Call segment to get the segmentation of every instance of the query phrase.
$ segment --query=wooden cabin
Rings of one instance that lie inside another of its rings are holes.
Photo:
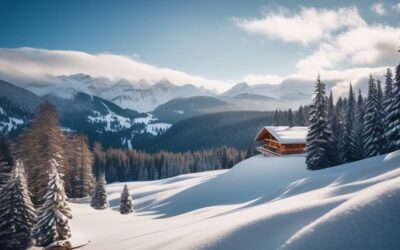
[[[265,126],[260,130],[255,139],[257,141],[261,142],[262,146],[256,148],[261,153],[267,156],[277,156],[287,154],[299,154],[305,152],[306,143],[307,127],[299,127],[277,126]]]

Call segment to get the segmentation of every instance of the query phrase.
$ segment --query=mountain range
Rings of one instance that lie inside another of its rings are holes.
[[[168,102],[174,99],[204,96],[220,99],[226,102],[232,99],[236,107],[232,109],[251,110],[272,110],[283,104],[283,108],[296,107],[301,104],[305,104],[309,103],[313,89],[313,84],[307,81],[302,82],[300,81],[286,80],[279,84],[267,84],[249,85],[244,82],[235,85],[225,92],[219,94],[214,91],[192,85],[193,84],[177,85],[164,78],[152,85],[143,79],[135,82],[124,79],[112,80],[106,77],[95,77],[85,74],[76,74],[72,75],[51,76],[48,81],[37,83],[33,82],[23,87],[39,96],[54,95],[66,99],[71,97],[80,92],[103,98],[125,108],[142,112],[150,112],[154,110],[159,106]]]
[[[170,127],[179,122],[194,117],[203,116],[202,120],[211,118],[204,115],[222,112],[265,111],[294,108],[301,104],[308,104],[311,98],[312,84],[308,83],[297,83],[285,82],[279,85],[263,84],[258,85],[238,84],[222,94],[189,84],[183,85],[176,85],[164,78],[152,85],[143,80],[136,82],[131,82],[125,79],[111,80],[106,77],[94,77],[84,74],[53,76],[50,81],[35,82],[19,87],[12,83],[0,81],[0,133],[14,135],[29,123],[40,104],[47,101],[55,105],[60,119],[60,123],[63,129],[86,133],[91,142],[100,141],[104,147],[138,147],[147,143],[150,139],[166,132]]]

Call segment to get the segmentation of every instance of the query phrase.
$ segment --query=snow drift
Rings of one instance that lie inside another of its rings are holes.
[[[133,197],[135,212],[129,215],[120,215],[118,211],[119,199],[124,183],[111,184],[107,186],[112,208],[100,211],[91,209],[84,198],[81,204],[71,204],[74,217],[72,221],[73,244],[78,245],[88,241],[92,241],[82,249],[398,249],[400,245],[400,217],[400,151],[319,171],[306,171],[303,155],[270,158],[255,156],[238,164],[230,170],[215,171],[184,175],[164,180],[147,182],[132,182],[127,184]]]

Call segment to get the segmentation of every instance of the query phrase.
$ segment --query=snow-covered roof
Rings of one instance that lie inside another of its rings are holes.
[[[264,126],[256,136],[256,140],[260,140],[264,139],[259,137],[263,135],[264,130],[267,130],[279,143],[284,144],[293,144],[297,143],[306,144],[307,127],[299,127],[279,126]]]

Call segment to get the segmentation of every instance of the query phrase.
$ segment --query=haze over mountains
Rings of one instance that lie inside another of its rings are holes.
[[[91,142],[100,141],[106,147],[130,148],[146,146],[155,137],[164,133],[172,126],[184,120],[199,116],[197,124],[207,124],[207,120],[211,119],[226,126],[225,131],[231,131],[231,126],[240,127],[244,120],[238,117],[242,111],[272,111],[276,109],[284,110],[290,108],[297,109],[299,105],[307,104],[311,101],[312,83],[284,82],[279,85],[266,84],[252,85],[243,82],[236,85],[224,93],[219,94],[214,91],[190,84],[180,85],[175,84],[164,78],[154,84],[150,84],[144,80],[134,82],[124,79],[112,80],[106,77],[95,77],[85,74],[75,74],[50,77],[51,81],[33,82],[19,87],[13,83],[0,81],[0,133],[5,134],[17,134],[19,130],[28,124],[39,104],[47,101],[56,106],[61,125],[67,130],[73,130],[87,134]],[[181,141],[188,139],[193,140],[193,136],[190,131],[193,122],[179,124],[180,132],[188,136],[179,137]],[[221,121],[222,117],[228,117],[235,120],[235,124],[226,124]],[[244,147],[251,143],[251,137],[242,143]],[[223,115],[209,116],[213,113],[232,112]],[[203,133],[208,134],[211,130],[205,126]],[[258,129],[251,127],[252,131]],[[172,144],[169,148],[174,149]],[[201,142],[198,147],[201,148]]]
[[[179,85],[170,82],[167,78],[163,78],[159,81],[153,84],[149,84],[146,80],[140,80],[135,82],[124,79],[112,80],[106,77],[95,77],[85,74],[75,74],[73,75],[64,75],[52,77],[50,81],[36,83],[34,82],[24,86],[27,89],[40,96],[53,95],[64,98],[70,98],[77,93],[82,92],[91,95],[95,95],[115,103],[123,108],[127,108],[141,112],[150,112],[160,105],[177,98],[189,98],[199,96],[205,96],[223,99],[235,99],[236,107],[230,109],[265,110],[272,110],[283,104],[282,108],[295,107],[309,102],[313,88],[311,82],[295,82],[285,81],[281,84],[274,85],[270,84],[249,85],[245,82],[239,83],[220,95],[213,90],[207,89],[203,87],[197,87],[191,84]],[[251,106],[249,106],[249,100],[251,100]]]

